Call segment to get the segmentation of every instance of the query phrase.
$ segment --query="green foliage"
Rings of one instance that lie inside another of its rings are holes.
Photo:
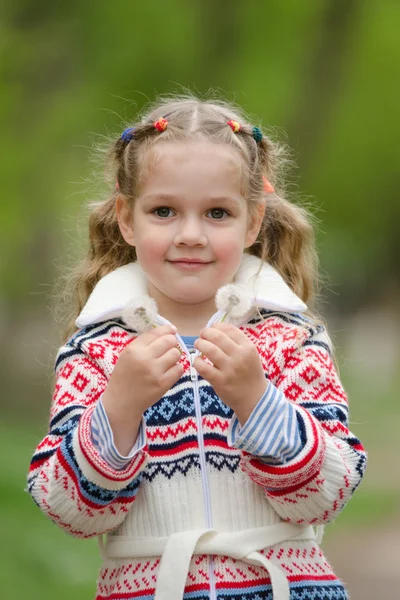
[[[93,192],[86,182],[92,169],[89,159],[92,143],[111,133],[117,135],[147,102],[160,93],[178,92],[184,87],[203,94],[211,89],[243,106],[254,118],[254,124],[271,127],[278,137],[286,137],[300,168],[291,175],[290,190],[314,203],[322,226],[318,238],[322,262],[340,296],[331,297],[338,311],[358,310],[361,303],[380,296],[398,280],[400,248],[398,230],[399,121],[397,117],[400,3],[394,1],[358,2],[345,0],[266,2],[223,0],[143,2],[99,0],[95,3],[3,0],[0,21],[0,115],[1,185],[0,222],[0,330],[15,346],[4,345],[0,356],[4,377],[2,403],[21,418],[34,414],[43,424],[49,397],[44,375],[38,386],[35,376],[22,369],[15,384],[10,383],[10,369],[26,357],[26,327],[35,304],[47,304],[41,286],[51,286],[56,263],[63,259],[70,244],[81,241],[74,219]],[[2,591],[7,600],[93,597],[99,560],[95,541],[73,540],[46,519],[23,490],[29,458],[44,431],[33,433],[33,428],[3,420],[0,426],[0,451],[4,457],[0,487],[0,524],[5,542],[1,545]],[[398,450],[398,380],[376,383],[373,372],[365,381],[348,381],[352,428],[369,450],[369,464],[363,485],[327,533],[328,540],[352,523],[364,526],[392,517],[398,504],[398,485],[383,467]],[[31,348],[32,358],[49,338],[44,326]],[[394,293],[384,301],[395,305]],[[15,326],[22,321],[24,333]]]
[[[328,538],[332,535],[337,535],[338,528],[357,527],[368,528],[384,522],[396,522],[399,504],[399,495],[397,491],[392,490],[371,489],[367,487],[355,493],[354,496],[348,503],[343,511],[335,521],[335,528],[331,528],[327,525],[326,532]]]
[[[1,47],[3,58],[1,69],[2,157],[1,254],[4,258],[0,272],[0,283],[10,301],[54,275],[53,259],[64,250],[63,219],[72,216],[85,198],[85,186],[74,183],[86,179],[90,171],[88,156],[94,133],[119,132],[122,120],[134,118],[137,109],[156,94],[179,90],[183,85],[201,93],[213,88],[232,98],[267,125],[287,133],[289,144],[294,148],[300,168],[293,188],[315,200],[326,236],[319,236],[323,265],[336,283],[345,285],[345,294],[357,293],[355,287],[368,284],[372,274],[385,279],[397,269],[396,256],[398,208],[395,185],[399,165],[396,84],[395,76],[400,50],[397,41],[400,5],[390,0],[364,3],[318,2],[253,3],[173,0],[168,3],[97,2],[61,4],[28,0],[20,4],[7,0],[3,9]]]
[[[1,500],[0,523],[3,539],[0,551],[0,561],[2,565],[2,583],[4,596],[9,600],[19,600],[24,597],[32,599],[49,600],[55,597],[66,600],[72,597],[78,600],[94,597],[96,580],[100,561],[95,540],[82,540],[70,537],[59,529],[42,514],[24,489],[26,485],[26,476],[30,455],[38,442],[41,433],[17,425],[3,423],[0,427],[0,452],[8,458],[2,465],[2,476],[0,482],[0,496]]]

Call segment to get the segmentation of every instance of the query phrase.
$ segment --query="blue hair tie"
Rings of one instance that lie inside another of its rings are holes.
[[[252,131],[253,133],[253,137],[258,144],[262,139],[263,137],[263,134],[260,128],[255,126],[254,126]]]
[[[121,135],[121,138],[124,142],[129,143],[132,139],[134,135],[134,131],[135,131],[133,127],[131,127],[126,129],[125,129]]]

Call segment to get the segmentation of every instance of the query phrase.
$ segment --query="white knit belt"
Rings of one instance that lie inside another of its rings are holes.
[[[263,567],[268,571],[271,581],[274,600],[289,600],[290,593],[288,579],[281,569],[258,551],[291,540],[317,540],[317,536],[312,526],[302,526],[290,523],[279,523],[274,525],[233,532],[218,532],[212,529],[182,531],[167,537],[148,537],[142,538],[109,534],[105,546],[102,537],[99,538],[99,547],[103,559],[161,556],[154,600],[182,600],[192,555],[197,554],[222,555]]]

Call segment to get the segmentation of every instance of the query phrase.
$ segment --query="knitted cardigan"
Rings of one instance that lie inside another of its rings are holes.
[[[155,404],[144,413],[146,444],[121,471],[113,468],[100,456],[91,436],[91,417],[121,352],[138,335],[120,318],[130,298],[146,294],[145,278],[137,264],[125,265],[101,279],[77,321],[79,329],[58,352],[55,368],[56,376],[48,433],[39,444],[32,458],[28,480],[28,490],[41,510],[60,527],[73,536],[87,538],[112,532],[111,538],[129,540],[167,538],[178,532],[209,529],[219,532],[237,532],[285,523],[304,525],[324,525],[335,519],[360,483],[366,464],[366,456],[360,441],[349,432],[347,399],[332,360],[329,339],[322,325],[316,325],[301,314],[305,307],[269,265],[263,265],[259,276],[254,277],[260,266],[258,259],[246,256],[235,280],[252,286],[254,308],[238,326],[256,346],[267,378],[296,409],[302,440],[302,451],[284,464],[271,464],[254,455],[229,445],[227,435],[232,423],[233,411],[221,401],[207,381],[198,376],[194,384],[190,376],[190,362],[186,353],[180,358],[185,371],[178,382]],[[271,573],[257,563],[226,555],[194,552],[190,561],[184,589],[184,599],[272,600]],[[289,583],[291,600],[344,600],[348,595],[314,539],[291,540],[259,548],[261,556],[284,572]],[[97,600],[154,599],[161,556],[108,556],[106,552],[97,585]]]

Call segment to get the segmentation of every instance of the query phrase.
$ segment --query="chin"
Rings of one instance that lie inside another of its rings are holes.
[[[175,290],[170,294],[165,294],[172,300],[180,304],[192,304],[192,305],[205,303],[215,298],[216,290],[207,294],[205,294],[203,289],[201,294],[197,293],[193,290],[185,290],[180,293]]]

